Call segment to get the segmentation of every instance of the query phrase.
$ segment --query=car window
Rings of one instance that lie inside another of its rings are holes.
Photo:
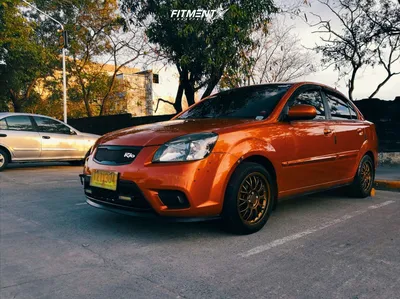
[[[317,116],[313,119],[326,119],[325,111],[323,101],[320,92],[317,90],[313,91],[306,91],[301,93],[289,104],[289,108],[295,105],[310,105],[316,108],[317,114]]]
[[[34,119],[37,125],[40,132],[50,133],[69,134],[70,134],[70,128],[59,122],[50,118],[38,117],[35,116]]]
[[[177,118],[181,119],[212,118],[228,118],[251,119],[255,119],[259,120],[267,118],[284,95],[291,86],[290,84],[272,84],[262,86],[234,89],[222,92],[213,96],[186,110],[182,115]]]
[[[330,109],[332,119],[336,119],[340,120],[347,119],[352,119],[350,111],[349,106],[345,101],[336,96],[332,94],[327,93],[326,95],[327,97],[328,105]]]
[[[7,124],[5,120],[6,119],[0,119],[0,130],[4,130],[7,129]]]
[[[358,119],[358,116],[356,112],[352,106],[350,105],[348,105],[350,110],[351,118],[354,119]]]
[[[8,130],[25,131],[34,131],[34,128],[32,124],[31,119],[27,116],[23,115],[19,115],[17,116],[10,116],[5,118]]]

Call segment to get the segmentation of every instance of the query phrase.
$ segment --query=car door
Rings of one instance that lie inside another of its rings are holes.
[[[334,128],[336,141],[335,146],[335,151],[337,155],[337,162],[335,166],[335,172],[337,176],[336,180],[342,180],[351,178],[354,174],[352,172],[355,166],[359,152],[366,139],[366,135],[365,128],[368,126],[364,122],[358,119],[357,114],[351,106],[347,99],[333,91],[327,89],[323,92],[329,107],[331,126]]]
[[[327,118],[327,109],[326,104],[323,100],[321,92],[319,87],[308,87],[310,88],[301,89],[294,93],[287,103],[287,111],[291,107],[298,104],[302,104],[314,106],[317,111],[317,116],[311,120],[295,120],[288,122],[287,127],[288,131],[287,156],[282,165],[283,174],[285,178],[283,189],[290,190],[307,191],[329,182],[333,181],[335,176],[332,172],[332,167],[335,159],[334,148],[334,131]]]
[[[12,115],[14,116],[9,116],[2,119],[2,124],[0,130],[0,143],[10,150],[12,154],[12,159],[16,161],[21,160],[33,160],[39,158],[41,151],[41,140],[40,135],[36,132],[33,124],[29,116],[25,115]]]
[[[79,145],[79,137],[69,127],[62,123],[54,119],[46,117],[38,116],[33,116],[34,122],[35,122],[42,140],[42,150],[41,159],[80,159],[83,157],[82,150]]]

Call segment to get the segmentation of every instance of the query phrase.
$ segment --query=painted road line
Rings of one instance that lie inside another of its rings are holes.
[[[343,222],[347,220],[367,212],[372,209],[377,209],[391,204],[396,201],[390,200],[379,204],[370,206],[366,209],[356,211],[350,214],[345,215],[337,219],[332,220],[327,222],[323,224],[301,232],[285,237],[281,239],[278,239],[266,244],[258,246],[245,252],[238,254],[242,257],[247,257],[267,251],[273,248],[284,244],[288,242],[296,240],[324,229]]]
[[[75,204],[77,206],[83,205],[87,205],[87,203],[86,202],[83,202]]]

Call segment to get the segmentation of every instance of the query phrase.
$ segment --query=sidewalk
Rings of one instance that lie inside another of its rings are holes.
[[[400,165],[381,165],[377,167],[375,177],[375,188],[378,189],[383,190],[387,190],[400,191]]]

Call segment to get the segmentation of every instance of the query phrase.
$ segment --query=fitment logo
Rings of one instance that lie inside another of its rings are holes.
[[[209,22],[212,22],[218,19],[222,19],[229,8],[225,9],[223,9],[221,5],[218,9],[212,10],[199,9],[193,10],[173,10],[172,9],[170,17],[175,19],[182,20],[199,20],[204,19]]]

